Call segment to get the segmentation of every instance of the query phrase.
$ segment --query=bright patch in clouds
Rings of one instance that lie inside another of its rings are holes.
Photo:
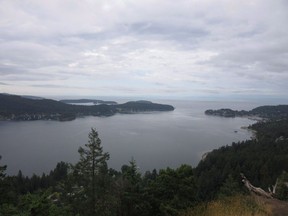
[[[79,1],[73,0],[27,1],[12,0],[0,2],[0,92],[37,95],[122,96],[189,97],[243,97],[257,96],[266,97],[280,97],[284,98],[288,96],[288,27],[288,3],[284,0],[256,0],[252,1],[208,0],[182,0],[178,1],[166,0],[115,0]]]

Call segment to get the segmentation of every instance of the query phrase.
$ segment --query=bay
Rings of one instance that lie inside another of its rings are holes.
[[[98,130],[104,150],[110,153],[109,167],[119,170],[123,164],[128,164],[132,157],[136,160],[138,166],[141,172],[149,170],[170,167],[175,168],[183,164],[189,164],[195,167],[201,159],[203,154],[221,146],[248,139],[252,136],[251,132],[241,128],[243,126],[248,126],[256,121],[245,118],[226,118],[207,116],[203,113],[207,109],[217,109],[221,108],[244,109],[248,110],[260,105],[255,103],[237,102],[223,102],[179,101],[174,101],[156,101],[162,103],[172,104],[176,109],[170,112],[160,112],[129,114],[119,114],[109,117],[93,117],[77,118],[76,120],[67,122],[47,121],[0,122],[0,155],[2,155],[1,164],[7,164],[7,173],[11,175],[16,173],[21,169],[24,175],[48,173],[58,162],[62,161],[74,163],[78,161],[79,155],[77,151],[79,147],[84,145],[88,140],[88,134],[92,126]]]

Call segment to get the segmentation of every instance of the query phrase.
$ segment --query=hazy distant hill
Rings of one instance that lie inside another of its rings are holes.
[[[69,104],[73,104],[82,103],[80,104],[87,103],[102,104],[112,105],[116,105],[118,103],[114,101],[105,101],[101,100],[85,99],[71,99],[67,100],[67,99],[65,100],[61,100],[59,101],[65,103]]]
[[[174,110],[174,107],[170,105],[157,104],[150,102],[151,103],[133,102],[128,102],[124,104],[119,104],[111,105],[103,104],[91,106],[75,105],[71,105],[61,102],[49,99],[31,99],[15,95],[0,94],[0,120],[37,120],[42,119],[65,120],[70,120],[74,119],[78,116],[87,116],[91,115],[96,116],[108,116],[112,115],[116,113],[133,113],[137,112],[158,111],[169,111]]]
[[[278,105],[276,106],[260,106],[249,111],[241,110],[241,111],[229,109],[222,109],[214,110],[210,109],[205,111],[205,115],[210,115],[226,117],[233,117],[252,116],[257,116],[262,118],[277,119],[287,118],[288,116],[288,105]]]
[[[21,95],[21,97],[29,99],[40,100],[44,99],[46,98],[34,96],[26,95]]]

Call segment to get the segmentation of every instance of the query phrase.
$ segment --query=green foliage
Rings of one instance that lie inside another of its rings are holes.
[[[281,119],[283,120],[274,121],[260,122],[253,124],[250,128],[256,131],[257,131],[257,139],[261,142],[268,142],[266,141],[275,142],[281,142],[286,140],[287,142],[288,138],[288,119]]]
[[[3,165],[5,166],[0,166],[0,181],[3,180],[6,175],[5,172],[7,168],[7,165]],[[0,160],[1,162],[1,158],[2,158],[0,154]]]
[[[102,214],[103,208],[101,212],[97,212],[97,209],[101,209],[105,206],[104,204],[103,197],[106,192],[107,188],[106,181],[105,181],[108,174],[107,160],[109,159],[109,154],[103,152],[103,148],[101,145],[101,141],[96,130],[93,127],[88,135],[89,139],[87,144],[85,144],[85,148],[80,147],[78,151],[80,155],[80,159],[78,163],[74,166],[74,174],[77,184],[78,189],[78,193],[85,208],[84,210],[89,214],[94,214],[98,213],[98,215]]]
[[[132,185],[138,185],[141,180],[141,175],[137,167],[136,162],[133,157],[132,160],[128,163],[130,163],[130,166],[124,165],[123,164],[122,169],[121,167],[123,177],[129,181]]]
[[[221,198],[234,196],[238,194],[243,193],[242,189],[241,191],[241,186],[240,186],[238,181],[233,178],[232,175],[229,175],[228,177],[220,188],[218,193],[218,197]]]
[[[151,205],[153,208],[153,215],[176,215],[179,210],[184,209],[193,205],[197,198],[196,193],[197,189],[194,176],[192,167],[188,165],[181,165],[178,169],[174,170],[170,168],[164,170],[160,170],[159,174],[154,181],[151,181],[149,185],[148,191],[150,198]]]
[[[66,178],[67,177],[70,166],[69,164],[62,161],[58,163],[57,162],[56,168],[52,171],[50,173],[50,177],[54,182],[58,182]]]
[[[276,195],[277,198],[283,200],[288,200],[288,173],[284,171],[279,177],[277,180]]]
[[[218,191],[221,187],[223,183],[230,174],[240,185],[241,183],[239,173],[243,172],[253,185],[264,188],[267,188],[276,182],[277,177],[281,174],[283,170],[288,170],[288,142],[287,140],[279,142],[273,142],[269,139],[262,139],[261,141],[253,140],[248,140],[243,142],[235,143],[229,146],[222,147],[209,153],[206,158],[199,163],[195,170],[196,178],[197,176],[197,183],[199,187],[199,195],[203,200],[214,199]]]
[[[0,166],[0,204],[2,204],[6,202],[7,200],[7,194],[9,190],[7,186],[8,184],[6,177],[6,173],[5,172],[7,167],[5,164],[4,166]],[[2,157],[0,155],[0,162]]]
[[[71,209],[66,206],[62,206],[55,197],[55,194],[48,190],[45,192],[21,195],[19,198],[19,202],[15,205],[9,204],[4,204],[0,206],[0,215],[7,216],[19,215],[26,216],[67,216],[72,215],[72,213]]]
[[[253,115],[257,115],[264,118],[274,119],[282,119],[286,118],[287,120],[288,114],[288,105],[281,105],[273,106],[269,106],[265,105],[267,106],[261,106],[253,109],[249,112]]]
[[[17,206],[16,208],[13,204],[7,203],[9,204],[5,203],[1,205],[0,206],[0,215],[3,216],[16,216],[20,215],[20,211],[19,213]]]
[[[144,188],[142,184],[141,174],[140,173],[137,167],[136,161],[132,158],[132,159],[129,163],[131,164],[129,165],[123,165],[121,169],[122,173],[122,179],[121,177],[118,181],[119,184],[121,182],[120,186],[121,194],[119,198],[120,202],[121,202],[120,215],[125,215],[129,216],[138,215],[146,215],[146,213],[149,209],[149,204],[146,202],[144,194]]]

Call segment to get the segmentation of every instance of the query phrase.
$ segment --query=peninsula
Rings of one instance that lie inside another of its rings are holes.
[[[33,99],[16,95],[0,94],[0,120],[17,120],[21,121],[38,120],[53,120],[64,121],[73,120],[80,116],[111,116],[117,113],[124,113],[126,114],[143,112],[162,111],[173,111],[174,107],[170,105],[153,103],[148,101],[131,101],[126,103],[120,104],[114,103],[94,105],[90,106],[80,105],[73,105],[69,104],[59,101],[48,99]]]

